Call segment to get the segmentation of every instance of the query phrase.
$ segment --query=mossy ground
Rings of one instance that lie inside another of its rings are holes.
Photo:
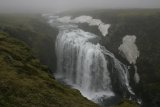
[[[76,90],[72,89],[57,82],[48,72],[48,68],[40,63],[37,59],[33,57],[31,50],[23,43],[17,40],[12,38],[8,35],[4,33],[0,33],[0,107],[98,107],[98,106],[85,98],[81,96],[80,92]]]
[[[112,107],[141,107],[139,105],[131,101],[125,100],[121,102],[115,106]]]
[[[55,44],[56,37],[58,33],[57,29],[55,28],[53,28],[47,24],[45,20],[39,15],[34,14],[0,14],[0,31],[5,32],[6,32],[11,36],[24,42],[29,46],[33,53],[33,55],[39,59],[40,59],[41,63],[42,63],[48,66],[51,71],[52,69],[53,73],[56,69],[56,61],[55,48],[54,44]]]

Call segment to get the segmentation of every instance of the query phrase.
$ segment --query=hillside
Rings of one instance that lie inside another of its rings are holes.
[[[41,62],[34,57],[33,56],[31,50],[24,43],[17,40],[4,33],[0,33],[0,106],[3,107],[56,107],[98,107],[98,106],[85,98],[81,96],[80,92],[76,90],[70,88],[63,85],[54,80],[54,78],[48,73],[49,69],[45,66],[39,63]]]
[[[55,47],[54,45],[57,33],[58,33],[57,29],[54,28],[54,29],[49,26],[48,25],[41,17],[40,19],[40,15],[26,14],[25,15],[21,14],[1,14],[0,17],[0,31],[5,32],[6,32],[12,36],[24,42],[30,47],[32,51],[34,56],[38,58],[44,64],[48,66],[51,71],[55,71],[56,69],[56,57],[54,49]]]

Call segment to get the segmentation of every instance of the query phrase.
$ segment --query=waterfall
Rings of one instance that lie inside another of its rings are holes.
[[[107,68],[107,60],[105,60],[105,56],[102,52],[99,44],[93,44],[89,41],[97,37],[93,34],[89,33],[79,29],[75,29],[77,30],[61,30],[57,38],[56,45],[56,49],[58,62],[58,66],[57,75],[62,78],[70,84],[74,86],[80,90],[84,96],[88,97],[90,99],[94,99],[92,98],[97,97],[103,93],[103,95],[112,96],[113,96],[111,81],[109,72]]]
[[[116,74],[118,78],[118,84],[120,84],[117,88],[121,87],[122,88],[126,89],[129,93],[134,94],[129,85],[129,78],[128,71],[127,67],[123,64],[117,59],[116,59],[114,55],[98,43],[94,43],[93,41],[96,40],[97,36],[91,33],[83,31],[76,26],[72,25],[61,25],[63,26],[59,26],[59,33],[57,37],[56,44],[56,50],[58,66],[56,77],[59,78],[63,79],[66,83],[80,90],[83,95],[92,100],[98,98],[105,96],[105,97],[109,97],[114,96],[114,95],[111,78],[111,74],[116,72]],[[110,71],[109,69],[109,65],[112,65],[112,67],[117,70]]]
[[[128,67],[117,59],[114,55],[103,46],[100,45],[98,39],[99,41],[98,36],[92,33],[84,31],[77,27],[79,26],[75,23],[70,23],[72,18],[68,16],[60,18],[56,17],[49,17],[49,21],[48,21],[51,26],[58,27],[59,31],[56,42],[57,67],[57,71],[55,75],[56,78],[61,80],[74,88],[80,90],[81,94],[89,99],[95,101],[96,103],[98,99],[103,97],[107,98],[112,97],[116,95],[115,93],[120,93],[125,96],[127,92],[131,95],[135,95],[135,94],[132,90],[129,84],[129,76]],[[92,24],[98,23],[101,22],[99,19],[92,19]],[[104,30],[108,30],[108,26],[107,28]]]

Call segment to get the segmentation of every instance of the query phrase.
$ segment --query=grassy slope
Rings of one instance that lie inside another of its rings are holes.
[[[120,103],[112,107],[138,107],[140,106],[135,103],[127,100],[125,100],[121,102]]]
[[[54,46],[56,37],[58,32],[57,30],[52,28],[38,15],[22,15],[16,14],[18,15],[11,15],[3,14],[1,15],[0,16],[0,31],[6,32],[12,36],[18,39],[23,41],[32,49],[34,56],[35,56],[40,59],[40,60],[43,64],[48,65],[51,70],[54,71],[56,70],[56,57],[54,49],[56,47]]]
[[[23,43],[17,40],[10,37],[3,33],[0,33],[0,106],[3,107],[97,107],[97,105],[95,104],[83,97],[81,95],[77,90],[71,89],[67,87],[62,85],[54,80],[48,73],[48,68],[45,66],[41,65],[39,61],[33,57],[30,49]]]

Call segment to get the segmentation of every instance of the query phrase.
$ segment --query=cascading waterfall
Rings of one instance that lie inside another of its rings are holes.
[[[60,31],[59,36],[58,34],[56,45],[56,49],[58,61],[58,70],[57,75],[60,75],[57,77],[60,77],[64,79],[70,84],[74,86],[80,90],[84,96],[86,96],[90,99],[103,95],[112,96],[114,95],[112,91],[111,81],[107,67],[107,60],[105,60],[105,56],[102,52],[99,44],[92,44],[89,40],[93,39],[97,36],[79,29],[73,30],[69,29],[71,30],[64,30]]]
[[[118,78],[120,82],[122,87],[127,89],[131,94],[134,94],[131,89],[129,85],[128,75],[128,71],[127,67],[115,58],[113,54],[97,43],[91,43],[98,37],[92,33],[86,32],[76,27],[70,25],[70,27],[65,25],[59,27],[60,29],[59,34],[56,41],[56,48],[58,63],[57,78],[61,78],[62,79],[69,84],[80,90],[83,95],[92,100],[98,98],[105,96],[107,97],[114,96],[114,94],[112,90],[112,85],[111,81],[110,72],[108,68],[108,64],[110,63],[105,56],[108,56],[112,61],[113,59],[113,64],[114,68],[118,71],[117,74],[119,78]]]
[[[122,63],[117,59],[115,57],[112,53],[105,49],[106,48],[102,46],[103,48],[103,53],[108,56],[112,58],[110,59],[112,59],[114,64],[113,65],[116,70],[116,71],[118,74],[118,80],[120,81],[119,83],[122,87],[119,88],[126,88],[129,93],[133,95],[135,95],[135,94],[132,90],[129,84],[129,74],[127,66]]]
[[[118,90],[126,91],[132,95],[134,95],[134,93],[129,85],[129,74],[127,66],[122,63],[110,52],[104,47],[100,45],[97,41],[98,36],[94,34],[87,32],[84,31],[78,28],[78,26],[72,23],[69,23],[71,18],[67,18],[67,20],[70,19],[67,23],[57,21],[58,17],[49,19],[49,23],[53,26],[57,26],[59,29],[59,33],[57,37],[56,44],[57,66],[56,78],[62,80],[66,83],[81,91],[82,95],[87,97],[87,98],[91,100],[96,101],[96,99],[103,97],[107,98],[115,95],[113,89],[115,85]]]

